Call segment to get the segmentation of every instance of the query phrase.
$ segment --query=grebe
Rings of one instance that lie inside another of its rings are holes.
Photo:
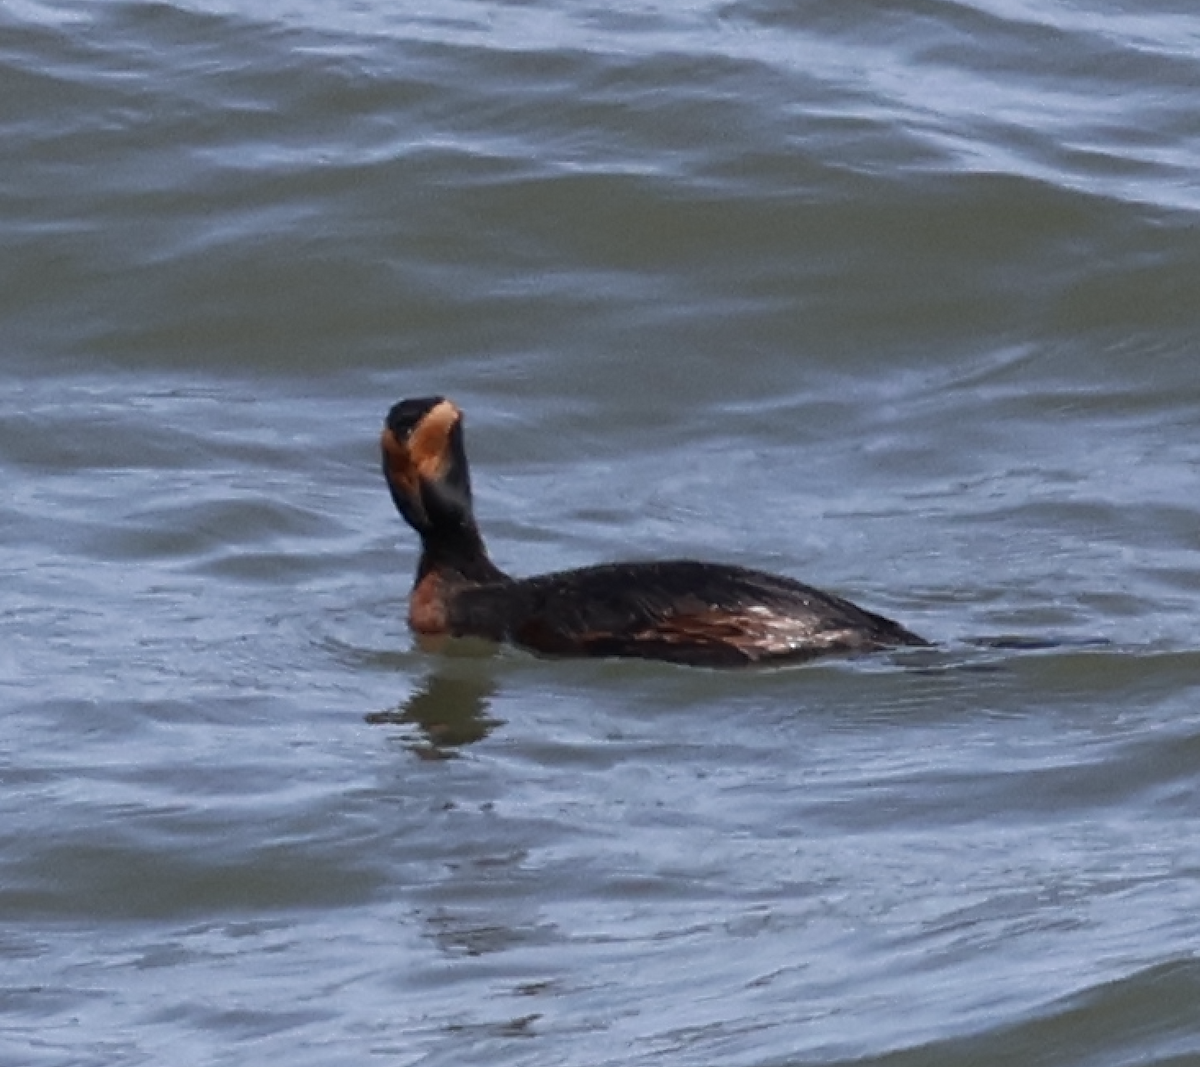
[[[521,579],[504,574],[490,559],[475,520],[460,409],[442,397],[400,400],[388,413],[381,437],[383,472],[396,508],[421,538],[422,549],[407,616],[413,631],[427,635],[475,636],[516,645],[538,653],[563,656],[632,657],[718,667],[787,660],[797,661],[834,653],[857,653],[899,646],[925,646],[929,643],[895,622],[792,579],[740,567],[684,560],[604,564]]]

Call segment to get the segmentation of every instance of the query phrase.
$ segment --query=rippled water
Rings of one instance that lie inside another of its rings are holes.
[[[1200,605],[1200,382],[1194,356],[1200,329],[1200,14],[1177,0],[640,3],[13,2],[0,7],[0,694],[0,1062],[7,1064],[850,1064],[1182,1064],[1200,1057],[1200,657],[1194,636]],[[518,573],[624,557],[703,556],[787,572],[901,619],[939,647],[783,670],[722,674],[649,663],[548,661],[465,643],[437,652],[416,647],[402,620],[416,552],[378,477],[377,427],[391,401],[438,391],[465,408],[479,512],[496,561]]]

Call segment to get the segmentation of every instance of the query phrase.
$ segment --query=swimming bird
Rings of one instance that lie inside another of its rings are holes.
[[[461,412],[451,401],[437,396],[402,400],[389,410],[381,436],[383,473],[396,508],[421,539],[421,552],[409,605],[408,624],[419,634],[481,637],[553,656],[629,657],[717,667],[809,659],[826,654],[861,653],[898,646],[926,646],[928,642],[893,621],[793,579],[743,567],[689,560],[608,563],[525,578],[510,577],[491,561],[475,519]]]

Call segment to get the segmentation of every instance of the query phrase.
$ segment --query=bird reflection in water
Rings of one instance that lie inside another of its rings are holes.
[[[429,674],[415,692],[395,708],[366,715],[366,721],[371,724],[415,726],[419,734],[406,737],[406,744],[419,756],[430,759],[452,759],[461,747],[481,740],[503,721],[487,715],[489,700],[495,689],[494,680],[486,673],[451,673],[443,666]]]

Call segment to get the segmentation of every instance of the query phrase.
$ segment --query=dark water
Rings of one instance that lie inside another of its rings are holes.
[[[79,3],[0,6],[0,1062],[7,1065],[260,1064],[1119,1065],[1200,1063],[1200,493],[1200,108],[1200,13],[1180,0],[612,3]],[[647,663],[553,662],[463,644],[437,655],[415,646],[402,621],[415,551],[378,478],[375,434],[392,400],[438,391],[466,409],[479,511],[496,560],[517,573],[631,556],[699,555],[787,572],[888,613],[940,643],[936,651],[727,675]]]

